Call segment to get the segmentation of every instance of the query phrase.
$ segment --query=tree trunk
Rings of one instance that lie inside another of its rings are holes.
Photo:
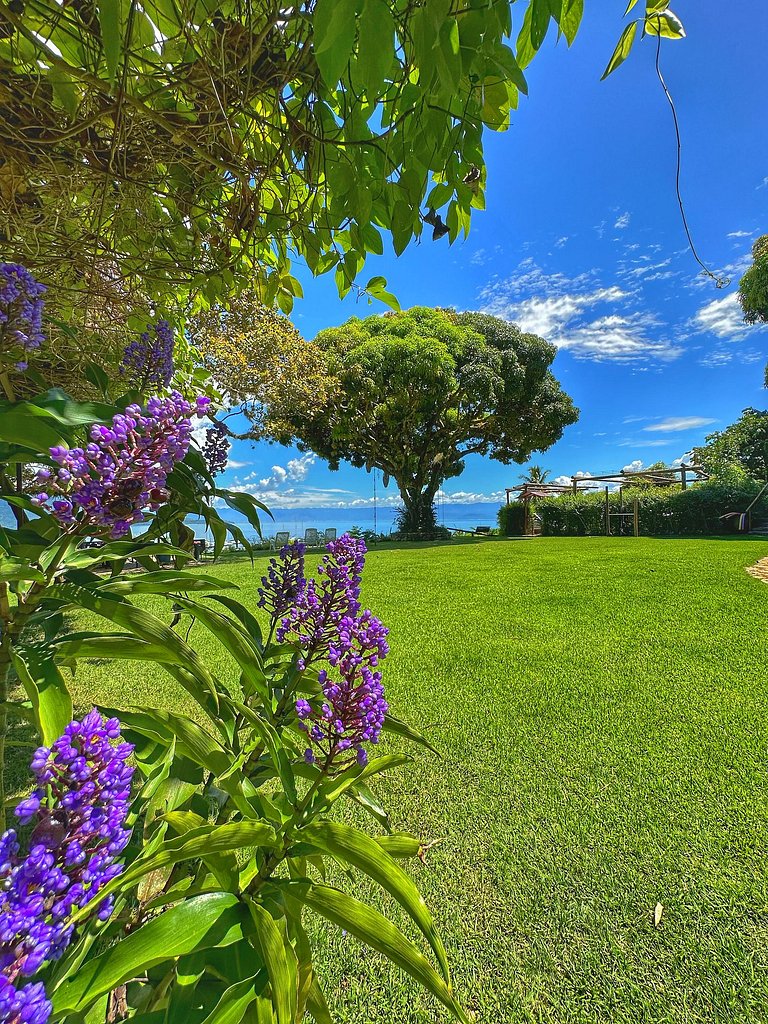
[[[397,525],[399,533],[416,538],[431,538],[436,532],[437,524],[434,503],[437,486],[424,487],[400,485],[400,493],[403,503],[403,507],[398,514]]]

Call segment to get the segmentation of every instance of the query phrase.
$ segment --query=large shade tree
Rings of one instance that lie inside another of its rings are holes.
[[[380,253],[388,236],[398,254],[425,229],[453,240],[469,227],[471,213],[484,207],[483,132],[504,130],[526,84],[524,70],[554,29],[572,44],[581,20],[585,0],[144,0],[0,0],[0,244],[4,258],[25,263],[44,283],[57,285],[48,302],[89,325],[114,301],[139,308],[141,325],[149,303],[177,314],[231,297],[246,287],[287,312],[301,289],[291,267],[297,257],[315,273],[334,272],[341,295],[358,286],[392,304],[382,279],[358,277],[368,253]],[[646,6],[628,5],[633,14],[608,69],[625,58],[638,29],[679,37],[683,31],[663,1],[649,0]]]
[[[415,307],[409,310],[361,319],[353,318],[341,326],[320,331],[312,344],[323,353],[332,385],[319,407],[298,406],[288,417],[285,408],[266,424],[273,437],[284,442],[292,439],[326,459],[334,469],[343,459],[358,467],[378,468],[398,485],[404,508],[402,528],[408,532],[428,532],[434,525],[434,498],[443,481],[460,475],[468,455],[483,454],[506,464],[528,462],[532,452],[548,448],[560,437],[565,426],[577,420],[577,409],[549,370],[557,350],[551,344],[505,321],[483,314]]]

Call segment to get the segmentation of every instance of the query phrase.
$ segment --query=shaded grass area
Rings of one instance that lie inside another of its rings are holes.
[[[377,790],[391,810],[394,825],[439,842],[413,871],[445,937],[459,993],[481,1022],[768,1022],[768,761],[766,649],[768,590],[743,570],[768,552],[766,542],[587,538],[386,549],[369,553],[363,600],[391,627],[391,652],[384,679],[392,709],[428,733],[444,756],[422,755]],[[340,1024],[425,1024],[446,1019],[430,997],[351,938],[321,928],[317,934],[326,989]],[[154,667],[92,664],[78,671],[75,696],[81,701],[184,707],[188,698]],[[252,605],[265,560],[227,564],[211,570],[236,581]],[[213,671],[225,671],[226,659],[202,632],[192,635]],[[378,900],[365,884],[343,880],[348,891]],[[652,919],[657,902],[665,907],[658,928]]]

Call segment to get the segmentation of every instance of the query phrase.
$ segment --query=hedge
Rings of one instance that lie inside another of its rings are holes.
[[[520,536],[524,535],[526,518],[525,511],[525,505],[521,502],[513,502],[507,505],[504,505],[499,509],[497,518],[500,532],[503,536]]]
[[[622,499],[618,492],[609,492],[609,504],[611,513],[619,512],[622,500],[624,512],[631,512],[635,496],[639,503],[639,533],[646,536],[709,535],[736,533],[738,528],[738,516],[722,520],[721,516],[734,512],[743,513],[759,493],[763,484],[740,479],[736,481],[713,480],[689,486],[685,491],[678,487],[624,489]],[[535,500],[535,512],[541,517],[543,536],[575,536],[604,535],[605,492],[569,493]],[[768,516],[768,491],[761,497],[752,512],[753,517]],[[499,512],[499,522],[503,532],[513,535],[504,528],[518,513],[507,513],[505,505]],[[629,516],[624,522],[625,532],[632,532],[632,520]],[[612,531],[617,533],[621,519],[612,521]]]

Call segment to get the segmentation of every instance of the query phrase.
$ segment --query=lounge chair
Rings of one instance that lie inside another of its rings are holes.
[[[327,528],[324,532],[324,543],[334,542],[337,538],[337,532],[336,528]]]
[[[279,550],[290,542],[290,533],[286,531],[287,532],[277,532],[273,538],[270,538],[270,550]]]
[[[314,528],[308,528],[305,530],[304,541],[304,545],[309,548],[320,546],[320,540],[318,530]]]

